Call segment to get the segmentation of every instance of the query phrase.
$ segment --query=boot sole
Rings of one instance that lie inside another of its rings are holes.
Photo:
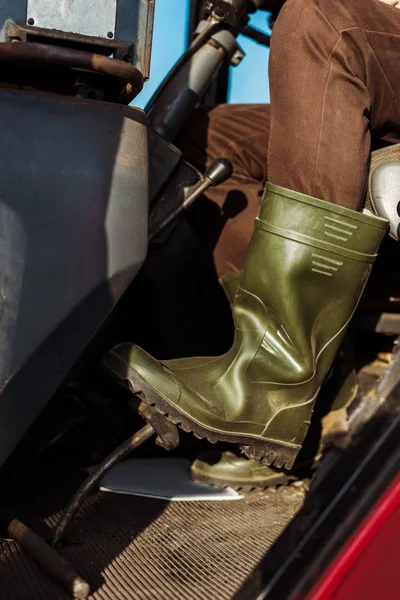
[[[203,484],[219,488],[231,488],[237,491],[244,491],[249,492],[255,490],[261,490],[269,488],[273,488],[284,485],[288,485],[293,482],[298,480],[297,476],[284,473],[278,473],[273,477],[252,481],[242,481],[226,479],[218,479],[213,477],[198,473],[194,470],[191,471],[193,481]]]
[[[240,446],[244,454],[249,458],[254,459],[267,465],[291,470],[301,446],[293,446],[270,440],[225,433],[211,430],[199,424],[178,411],[163,398],[152,388],[145,383],[136,373],[133,379],[129,374],[123,378],[129,381],[129,386],[132,392],[149,405],[153,407],[161,414],[184,431],[192,434],[199,439],[206,439],[212,443],[221,442],[233,443]],[[117,373],[111,368],[112,373]],[[107,358],[104,365],[107,366]]]
[[[249,491],[272,488],[299,483],[305,480],[309,480],[313,473],[316,469],[321,459],[321,454],[311,459],[307,459],[296,465],[292,471],[285,473],[284,471],[276,472],[273,476],[255,479],[235,478],[220,478],[207,475],[192,466],[191,471],[192,480],[196,482],[209,485],[220,488],[231,488],[237,491]]]

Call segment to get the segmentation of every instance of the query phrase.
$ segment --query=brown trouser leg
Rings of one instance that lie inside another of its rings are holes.
[[[271,128],[268,157],[268,179],[273,183],[356,210],[360,209],[365,193],[371,133],[388,141],[398,141],[400,137],[400,10],[375,0],[287,0],[277,20],[272,38],[270,60]]]
[[[263,186],[267,178],[273,183],[349,207],[356,210],[361,207],[365,192],[371,135],[387,142],[398,142],[400,138],[400,10],[375,0],[287,0],[277,20],[272,38],[270,62],[271,112],[268,105],[225,105],[196,112],[181,144],[187,159],[201,169],[217,156],[227,156],[234,165],[234,176],[220,187],[209,191],[190,213],[190,222],[203,246],[212,253],[219,277],[242,268],[258,210]]]
[[[211,188],[203,197],[196,201],[188,216],[189,221],[204,249],[213,255],[217,274],[221,276],[242,269],[254,225],[254,221],[259,211],[264,185],[267,179],[267,155],[270,115],[270,105],[221,105],[213,108],[200,108],[195,112],[178,144],[182,149],[187,160],[202,171],[217,157],[227,157],[233,164],[233,174],[231,178],[216,188]]]

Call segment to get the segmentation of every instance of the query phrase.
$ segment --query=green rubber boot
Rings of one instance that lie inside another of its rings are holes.
[[[159,362],[138,347],[125,343],[113,349],[105,363],[119,363],[119,372],[123,371],[132,391],[185,430],[210,440],[240,444],[247,457],[278,467],[292,468],[308,429],[315,401],[322,382],[336,354],[368,278],[380,244],[387,228],[387,220],[357,212],[269,184],[250,244],[240,285],[233,304],[233,310],[236,332],[232,348],[222,357],[194,358]]]
[[[193,481],[222,488],[228,487],[239,490],[263,489],[280,485],[285,485],[310,475],[310,469],[314,469],[318,464],[325,447],[325,440],[318,431],[320,442],[316,450],[309,448],[304,448],[303,456],[299,456],[293,468],[290,472],[285,469],[278,469],[248,458],[230,451],[207,450],[202,452],[191,465],[191,476]],[[337,417],[341,422],[340,412],[345,409],[347,418],[347,409],[356,398],[359,386],[351,348],[349,341],[345,338],[335,360],[336,364],[331,368],[331,372],[326,376],[329,380],[325,385],[334,395],[333,403],[329,398],[329,394],[324,394],[324,385],[321,389],[320,397],[324,396],[330,407],[329,417],[331,422]],[[220,283],[231,306],[233,302],[241,280],[242,270],[220,278]]]
[[[215,450],[203,451],[191,465],[191,475],[193,481],[222,488],[229,487],[238,490],[251,490],[255,488],[263,489],[289,483],[308,476],[317,466],[321,458],[326,445],[326,441],[323,435],[316,451],[308,449],[299,457],[291,471],[272,467],[229,451],[222,452]],[[335,420],[341,424],[343,409],[346,413],[345,420],[347,421],[347,409],[356,397],[358,390],[358,381],[355,369],[342,363],[334,377],[342,377],[342,382],[336,395],[329,414],[331,428]]]
[[[239,288],[241,279],[244,271],[240,271],[234,272],[225,276],[220,278],[219,282],[223,289],[231,307],[232,307],[237,292]]]
[[[276,469],[252,459],[237,455],[229,451],[222,452],[212,451],[208,451],[201,454],[193,463],[191,467],[191,476],[193,481],[208,485],[212,485],[221,488],[229,487],[238,490],[250,490],[254,488],[259,488],[263,489],[289,483],[297,478],[285,470]]]
[[[229,451],[223,451],[212,450],[202,452],[192,464],[191,469],[191,475],[193,481],[222,488],[229,487],[238,490],[251,490],[255,488],[263,489],[287,484],[310,475],[310,471],[316,468],[322,456],[325,446],[325,440],[323,436],[316,451],[309,449],[300,456],[291,471],[272,467]],[[358,382],[356,372],[354,368],[347,369],[343,364],[335,376],[343,377],[342,384],[337,392],[329,414],[331,425],[334,418],[337,417],[337,421],[341,421],[341,410],[346,410],[357,396],[358,388]]]

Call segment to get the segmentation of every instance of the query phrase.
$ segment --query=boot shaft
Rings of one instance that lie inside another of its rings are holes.
[[[239,332],[252,331],[252,336],[262,335],[261,343],[248,369],[248,375],[252,381],[265,381],[266,364],[270,383],[291,384],[304,382],[313,377],[320,361],[323,372],[327,370],[323,356],[334,357],[366,283],[387,225],[386,220],[363,214],[269,184],[266,188],[265,196],[252,238],[242,279],[232,308]]]

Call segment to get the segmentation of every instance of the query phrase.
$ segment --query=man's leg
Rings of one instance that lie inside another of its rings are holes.
[[[196,201],[188,216],[189,222],[204,249],[213,256],[217,273],[220,277],[243,268],[247,250],[253,230],[254,222],[260,208],[262,193],[267,177],[267,156],[270,116],[270,105],[225,105],[209,108],[200,108],[196,110],[177,144],[182,150],[187,161],[202,171],[217,157],[229,158],[233,166],[233,174],[229,180],[215,188],[210,188],[205,195]]]
[[[183,222],[165,246],[153,251],[145,269],[148,282],[154,294],[155,314],[159,315],[154,339],[155,351],[165,357],[211,354],[223,352],[232,341],[232,319],[223,293],[215,277],[215,271],[221,276],[242,268],[253,229],[254,221],[259,211],[266,174],[267,146],[269,131],[269,105],[225,105],[214,107],[201,107],[195,110],[176,143],[182,149],[185,159],[202,172],[217,157],[228,157],[233,166],[233,174],[231,178],[216,188],[211,188],[196,201],[187,215],[191,228]],[[228,219],[225,211],[233,206],[236,213]],[[217,327],[219,331],[218,336],[211,335]]]
[[[400,12],[373,0],[290,0],[276,26],[278,32],[271,51],[272,101],[281,105],[273,108],[270,142],[269,182],[251,240],[240,285],[233,304],[236,332],[234,344],[229,352],[218,358],[195,358],[160,363],[138,348],[121,347],[118,352],[125,362],[131,389],[139,393],[172,421],[201,437],[240,444],[248,457],[291,469],[306,435],[319,389],[334,358],[359,300],[387,226],[385,219],[356,212],[362,204],[370,143],[369,125],[383,137],[397,133],[393,123],[400,123],[396,101],[398,97],[390,83],[393,73],[389,67],[385,78],[382,64],[373,53],[369,39],[384,38],[376,48],[384,59],[392,41],[397,48]],[[290,131],[290,144],[280,138]],[[293,60],[293,66],[279,59],[281,52],[287,61]],[[378,34],[367,29],[379,27]]]
[[[376,0],[287,0],[277,20],[272,37],[270,64],[271,112],[271,129],[268,161],[269,181],[280,186],[332,202],[356,210],[360,210],[364,197],[370,148],[370,132],[388,141],[398,141],[400,137],[400,11]]]

